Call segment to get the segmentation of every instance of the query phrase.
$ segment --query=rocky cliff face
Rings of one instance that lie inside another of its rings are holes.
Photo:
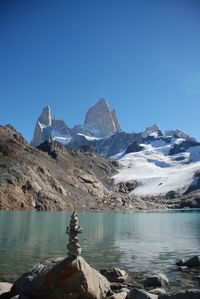
[[[96,131],[96,137],[103,137],[108,136],[120,130],[120,126],[117,119],[115,111],[110,111],[108,104],[105,99],[100,99],[97,103],[97,104],[90,108],[87,113],[85,119],[84,125],[95,129]]]
[[[137,186],[137,181],[124,181],[114,185],[112,176],[116,174],[120,169],[119,163],[115,160],[104,158],[93,151],[91,146],[87,145],[81,147],[77,149],[66,147],[59,143],[55,142],[50,138],[37,148],[28,145],[24,138],[10,126],[0,126],[0,209],[43,210],[69,210],[76,209],[80,210],[103,209],[122,210],[170,207],[199,207],[200,203],[200,198],[198,190],[189,193],[187,196],[164,200],[158,197],[153,200],[139,198],[130,194]],[[110,142],[114,144],[118,142],[120,137],[122,141],[129,137],[131,142],[133,136],[126,136],[124,132],[115,141],[115,134]],[[130,149],[135,151],[135,147]]]
[[[91,209],[101,209],[114,208],[123,204],[122,199],[126,197],[120,194],[112,184],[111,176],[117,172],[118,167],[118,163],[110,159],[106,159],[91,151],[86,149],[80,149],[78,150],[64,147],[64,146],[49,139],[44,143],[40,145],[39,150],[28,145],[21,135],[14,130],[11,126],[0,126],[0,209],[11,209],[54,210]]]
[[[51,118],[50,107],[48,106],[44,108],[38,120],[40,123],[46,126],[51,126]]]
[[[50,107],[48,106],[44,108],[41,114],[36,123],[35,129],[34,131],[34,135],[32,140],[31,143],[32,146],[36,146],[45,141],[47,137],[46,130],[45,130],[46,128],[51,126],[52,123],[51,118]]]
[[[48,112],[49,118],[45,117],[44,112],[47,108],[44,108],[44,109],[36,124],[34,132],[34,135],[32,140],[31,143],[32,146],[36,147],[48,139],[49,137],[53,137],[56,141],[61,142],[65,141],[67,144],[71,139],[71,134],[70,136],[71,131],[68,127],[63,120],[53,119],[51,121],[50,109],[48,106]]]
[[[79,148],[83,145],[88,145],[92,146],[95,151],[100,154],[106,157],[110,157],[122,152],[126,150],[128,146],[134,142],[138,142],[142,143],[143,140],[142,133],[128,133],[120,131],[119,131],[114,134],[108,137],[97,139],[90,140],[86,136],[78,134],[72,139],[68,145],[69,146],[75,148]]]

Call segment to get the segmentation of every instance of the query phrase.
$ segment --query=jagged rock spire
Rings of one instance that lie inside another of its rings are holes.
[[[50,108],[49,106],[45,106],[47,107],[43,108],[43,110],[38,120],[40,123],[46,126],[50,126],[52,122],[51,119],[51,113]]]
[[[31,142],[31,145],[36,147],[37,146],[43,142],[47,139],[44,133],[44,130],[49,127],[51,126],[52,122],[51,118],[51,114],[50,107],[48,106],[43,109],[41,114],[36,123],[35,130],[34,129],[34,134],[33,138]]]
[[[84,125],[88,126],[95,129],[98,133],[98,137],[104,137],[112,134],[120,130],[120,127],[115,111],[111,111],[107,102],[105,99],[101,98],[96,104],[89,109],[86,115]]]
[[[78,225],[78,215],[76,211],[74,211],[71,216],[70,224],[69,227],[67,227],[66,233],[69,234],[69,243],[67,244],[68,254],[69,257],[76,257],[81,254],[81,248],[79,243],[79,239],[76,235],[82,232],[82,228]]]

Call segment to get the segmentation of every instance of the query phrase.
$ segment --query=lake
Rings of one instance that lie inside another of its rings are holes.
[[[189,257],[200,254],[200,210],[187,210],[181,211],[168,211],[158,212],[153,211],[136,213],[132,214],[85,212],[79,213],[79,224],[83,229],[83,233],[79,235],[82,249],[82,255],[90,265],[96,268],[113,267],[118,267],[125,270],[129,273],[129,282],[141,282],[146,276],[162,272],[166,274],[171,282],[171,290],[176,289],[184,289],[194,287],[199,289],[200,277],[200,270],[180,271],[175,264],[176,260],[183,257]],[[70,213],[62,212],[41,212],[19,211],[0,211],[0,281],[12,282],[23,273],[35,264],[45,259],[52,257],[66,256],[66,247],[68,236],[65,232],[70,220]]]

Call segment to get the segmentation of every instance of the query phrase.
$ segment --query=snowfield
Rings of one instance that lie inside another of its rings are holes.
[[[69,143],[71,140],[72,139],[71,136],[67,135],[62,135],[58,132],[54,130],[51,131],[51,136],[54,141],[61,143],[65,145]]]
[[[167,143],[162,140],[155,140],[148,144],[139,144],[144,148],[142,151],[125,154],[126,153],[121,153],[113,157],[121,163],[123,167],[120,169],[118,174],[114,176],[115,184],[122,182],[133,180],[137,181],[138,183],[137,187],[131,192],[132,195],[143,196],[141,197],[164,195],[170,191],[174,191],[183,194],[188,188],[190,186],[198,183],[198,180],[195,174],[200,171],[200,146],[195,146],[188,148],[184,153],[184,151],[175,155],[168,155],[171,148],[176,144],[180,144],[186,139],[180,138],[173,138],[171,142]]]

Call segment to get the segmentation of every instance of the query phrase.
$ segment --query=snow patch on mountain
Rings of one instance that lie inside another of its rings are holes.
[[[61,143],[65,145],[69,143],[71,141],[72,137],[68,134],[69,135],[65,135],[59,134],[61,133],[53,129],[50,133],[50,135],[54,141]]]
[[[99,140],[103,138],[94,137],[85,135],[85,134],[78,133],[77,135],[82,136],[87,140],[90,141]]]
[[[167,137],[183,138],[189,141],[193,141],[196,142],[196,139],[193,137],[191,137],[187,134],[181,130],[179,129],[175,129],[177,130],[169,130],[165,132],[164,136]]]
[[[143,196],[161,196],[166,194],[170,191],[174,191],[183,194],[188,189],[190,185],[195,184],[195,175],[200,169],[200,145],[190,147],[184,151],[173,155],[169,155],[169,151],[175,145],[181,145],[186,140],[183,138],[172,138],[170,144],[161,139],[159,140],[154,140],[149,143],[140,144],[144,149],[140,151],[126,154],[121,153],[112,157],[116,159],[124,166],[120,169],[118,174],[113,177],[116,184],[122,182],[130,181],[133,180],[138,182],[137,186],[131,193],[132,195]]]

